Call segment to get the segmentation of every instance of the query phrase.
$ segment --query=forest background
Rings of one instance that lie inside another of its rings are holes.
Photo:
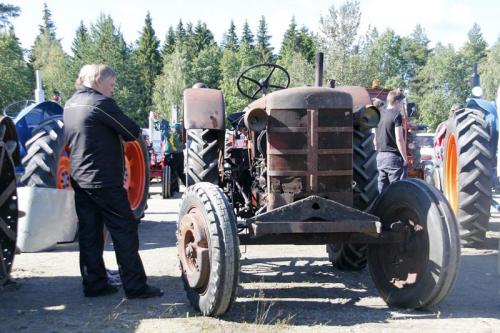
[[[38,34],[31,48],[22,49],[11,20],[22,14],[19,7],[6,3],[0,3],[0,111],[13,102],[32,98],[35,86],[34,71],[41,70],[46,95],[60,94],[63,104],[75,90],[74,82],[81,67],[89,63],[106,63],[118,72],[117,85],[114,97],[125,112],[143,126],[147,124],[150,110],[169,120],[173,109],[178,109],[182,114],[182,91],[197,82],[204,82],[211,88],[222,89],[225,99],[227,113],[240,111],[250,102],[238,92],[235,81],[244,68],[257,63],[276,63],[289,70],[292,87],[313,84],[315,53],[320,50],[325,53],[325,79],[335,79],[337,85],[358,85],[370,87],[374,79],[379,79],[381,87],[405,89],[410,100],[416,102],[420,121],[433,129],[446,118],[452,105],[456,103],[463,104],[470,95],[470,81],[473,64],[478,64],[485,99],[494,99],[497,88],[500,84],[500,36],[490,47],[483,37],[479,24],[475,23],[469,30],[466,43],[457,49],[450,44],[438,43],[431,48],[429,39],[421,25],[417,24],[409,36],[401,36],[391,29],[383,31],[370,27],[365,31],[360,31],[361,10],[358,0],[348,0],[339,6],[332,5],[318,18],[320,29],[316,34],[292,17],[279,49],[274,49],[265,15],[260,18],[256,31],[252,31],[247,21],[239,30],[231,19],[222,41],[217,42],[206,23],[199,21],[195,23],[179,21],[175,26],[170,26],[162,45],[153,28],[151,15],[147,13],[138,41],[127,42],[110,15],[100,14],[90,26],[81,22],[75,33],[70,54],[64,51],[47,4],[43,6]]]

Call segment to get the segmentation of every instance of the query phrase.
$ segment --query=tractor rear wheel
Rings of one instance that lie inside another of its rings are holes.
[[[460,260],[460,246],[457,222],[449,204],[442,193],[422,180],[411,178],[392,183],[381,195],[375,203],[371,213],[379,217],[382,223],[382,230],[390,230],[394,223],[404,230],[404,239],[401,243],[378,244],[370,244],[368,250],[368,260],[370,272],[374,282],[382,297],[387,304],[405,308],[428,308],[441,302],[449,293],[456,279]]]
[[[490,149],[490,130],[483,110],[465,108],[456,111],[448,123],[444,161],[444,192],[455,214],[460,227],[460,235],[463,245],[470,246],[477,245],[485,241],[489,222],[492,191],[491,174],[493,167],[493,155]]]
[[[219,172],[218,163],[222,152],[224,136],[224,132],[220,130],[210,129],[189,129],[187,133],[188,148],[187,149],[187,182],[186,186],[192,185],[201,182],[208,182],[214,184],[219,184]]]
[[[369,130],[362,131],[358,128],[354,128],[353,139],[353,179],[355,183],[354,194],[354,208],[365,211],[378,195],[377,180],[377,176],[376,153],[373,142],[373,138],[374,134]],[[360,270],[366,267],[367,244],[339,243],[337,244],[327,244],[327,252],[330,260],[335,268],[341,270]]]
[[[32,132],[32,136],[26,143],[26,154],[22,161],[25,170],[24,174],[21,178],[21,185],[27,186],[64,189],[70,187],[70,166],[69,157],[64,148],[64,144],[63,129],[64,125],[61,116],[49,118],[38,125]]]
[[[236,219],[232,207],[224,193],[218,186],[203,182],[188,187],[182,199],[177,226],[177,243],[181,269],[181,275],[188,298],[193,307],[204,315],[209,316],[218,316],[224,314],[230,307],[235,300],[239,277],[240,262],[239,243],[236,227]]]
[[[13,262],[16,252],[17,229],[18,217],[18,208],[16,184],[16,178],[14,161],[18,155],[17,148],[17,136],[14,125],[9,118],[0,116],[0,288],[9,282]]]

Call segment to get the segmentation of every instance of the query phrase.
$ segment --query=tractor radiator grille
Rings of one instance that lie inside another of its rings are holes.
[[[285,110],[273,109],[269,111],[268,134],[268,165],[269,195],[268,208],[272,209],[287,204],[314,194],[331,199],[343,204],[352,206],[352,182],[353,178],[352,157],[352,142],[353,122],[351,109],[295,109]]]

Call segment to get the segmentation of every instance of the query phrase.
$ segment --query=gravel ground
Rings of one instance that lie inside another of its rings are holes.
[[[146,300],[125,300],[122,293],[92,300],[83,297],[78,267],[78,249],[76,244],[59,245],[54,251],[39,253],[24,253],[16,257],[12,276],[19,282],[16,288],[0,291],[0,332],[175,332],[402,332],[500,332],[500,276],[497,271],[500,222],[500,214],[495,214],[492,219],[492,229],[484,249],[463,249],[461,268],[455,288],[446,300],[432,311],[411,311],[389,308],[378,295],[367,270],[353,273],[335,272],[328,262],[324,246],[254,246],[242,247],[240,285],[236,302],[228,313],[221,319],[199,317],[187,301],[179,275],[175,244],[175,224],[180,197],[168,200],[161,199],[158,186],[153,186],[147,214],[140,226],[141,255],[151,284],[161,287],[166,292],[162,298]],[[104,253],[108,268],[116,268],[116,262],[110,245]]]

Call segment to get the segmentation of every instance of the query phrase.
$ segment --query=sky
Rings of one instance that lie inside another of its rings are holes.
[[[249,1],[225,0],[143,0],[139,1],[127,0],[87,0],[83,1],[59,0],[46,0],[56,27],[57,37],[61,39],[64,50],[70,52],[71,44],[80,21],[88,26],[96,20],[100,13],[109,14],[123,34],[126,41],[130,43],[138,39],[143,26],[146,13],[150,11],[157,37],[163,42],[164,38],[169,26],[176,26],[180,18],[184,22],[205,22],[214,35],[217,42],[221,41],[230,24],[230,19],[234,21],[240,36],[243,23],[247,21],[255,35],[260,17],[265,15],[275,52],[279,51],[283,34],[288,27],[293,15],[299,26],[304,25],[312,31],[319,32],[319,17],[328,15],[329,8],[333,5],[338,9],[345,0],[253,0]],[[360,4],[362,16],[359,33],[364,34],[370,25],[382,31],[389,27],[402,36],[408,36],[420,22],[433,46],[438,42],[446,44],[451,43],[457,48],[461,47],[467,38],[467,33],[476,21],[480,26],[485,39],[491,46],[500,36],[500,1],[490,0],[462,0],[458,1],[446,0],[361,0]],[[38,32],[38,26],[42,21],[43,0],[4,0],[1,2],[15,5],[21,7],[21,15],[12,21],[23,48],[27,49],[31,47]]]

